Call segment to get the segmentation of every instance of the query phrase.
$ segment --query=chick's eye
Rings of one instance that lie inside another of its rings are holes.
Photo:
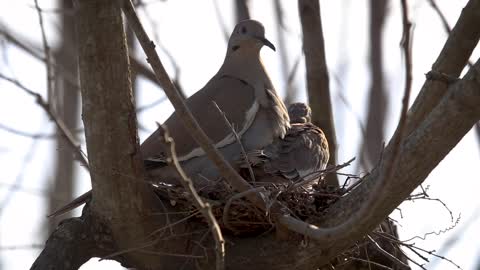
[[[244,34],[248,31],[247,30],[246,27],[242,27],[240,30],[241,33]]]

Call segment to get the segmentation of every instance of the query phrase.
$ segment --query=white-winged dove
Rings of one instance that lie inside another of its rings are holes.
[[[260,58],[260,49],[265,45],[275,50],[274,45],[265,38],[262,24],[253,20],[246,20],[237,24],[232,33],[229,41],[226,56],[223,64],[215,76],[200,90],[186,100],[187,106],[203,129],[228,162],[234,165],[240,151],[240,146],[236,140],[234,134],[213,102],[224,112],[229,121],[236,129],[244,148],[248,151],[261,148],[272,143],[275,139],[284,137],[289,127],[289,117],[285,106],[277,94],[265,70]],[[205,179],[215,180],[219,175],[217,169],[190,135],[175,112],[165,122],[171,136],[175,142],[177,155],[184,170],[197,183]],[[141,146],[141,149],[150,178],[153,182],[157,178],[163,182],[176,183],[177,173],[164,163],[165,157],[163,146],[158,139],[162,131],[158,130],[147,138]]]
[[[258,173],[259,168],[265,173],[275,175],[280,175],[288,181],[295,182],[301,179],[318,178],[314,173],[325,169],[329,158],[329,154],[328,143],[324,134],[321,129],[311,123],[311,110],[308,105],[301,103],[294,103],[289,106],[289,113],[291,121],[291,127],[283,139],[277,139],[271,144],[260,150],[252,151],[246,154]],[[242,167],[247,166],[242,160]]]
[[[262,148],[272,143],[276,139],[284,137],[290,126],[288,113],[284,104],[278,96],[260,59],[260,49],[265,45],[275,50],[274,45],[265,38],[263,25],[255,20],[246,20],[237,24],[232,33],[228,45],[226,56],[223,64],[215,76],[200,90],[186,100],[186,104],[200,125],[228,162],[235,166],[237,158],[240,152],[240,148],[231,130],[225,122],[221,114],[213,103],[214,101],[225,114],[229,121],[235,128],[246,151]],[[199,181],[218,178],[219,174],[216,168],[190,135],[181,122],[175,111],[165,122],[171,136],[175,141],[177,156],[185,172],[199,185]],[[177,174],[170,166],[166,166],[164,148],[159,139],[161,131],[157,130],[146,139],[141,146],[141,150],[145,163],[149,180],[177,184]],[[75,208],[85,202],[91,195],[88,191],[50,216],[55,216]]]

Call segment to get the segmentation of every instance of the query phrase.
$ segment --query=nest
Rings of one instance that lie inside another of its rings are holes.
[[[209,186],[197,188],[198,193],[202,198],[204,202],[208,202],[212,206],[212,211],[224,233],[232,233],[236,235],[257,235],[269,231],[274,227],[269,213],[254,206],[245,197],[240,195],[236,192],[222,179]],[[331,204],[341,197],[347,191],[343,188],[328,186],[322,180],[306,188],[302,186],[298,187],[293,187],[296,182],[287,180],[276,176],[269,179],[260,179],[264,182],[250,182],[254,188],[261,189],[268,207],[278,202],[285,211],[299,219],[304,220],[309,217],[314,216],[318,216]],[[191,202],[191,196],[182,186],[158,185],[156,189],[157,194],[162,198],[170,202],[173,207],[177,208],[179,212],[195,213],[197,210]],[[201,222],[206,222],[200,213],[192,217]]]

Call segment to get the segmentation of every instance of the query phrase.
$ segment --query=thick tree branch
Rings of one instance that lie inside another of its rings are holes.
[[[81,218],[74,218],[63,220],[48,239],[44,249],[39,256],[30,269],[33,270],[56,269],[73,270],[79,268],[92,257],[102,257],[114,251],[114,243],[110,237],[110,233],[106,227],[96,222],[87,206]]]
[[[320,13],[320,5],[318,0],[299,0],[298,5],[303,34],[303,49],[305,54],[306,70],[306,75],[308,92],[309,104],[312,109],[312,122],[323,130],[329,143],[330,165],[336,165],[336,139],[335,126],[333,120],[332,106],[329,87],[329,77],[325,54],[325,48]],[[328,184],[338,186],[338,180],[336,174],[331,174],[326,177]]]
[[[480,0],[470,0],[463,9],[460,17],[450,34],[439,56],[433,65],[431,70],[446,74],[454,77],[458,77],[467,63],[480,38],[480,16],[477,15],[480,13]],[[416,99],[410,109],[405,134],[407,135],[420,124],[423,120],[436,106],[447,92],[447,86],[443,82],[435,81],[426,81]]]
[[[82,0],[77,2],[76,25],[78,37],[80,76],[82,95],[82,113],[91,170],[92,192],[92,210],[98,218],[110,228],[116,245],[121,249],[129,249],[147,241],[157,225],[153,216],[144,214],[153,212],[158,206],[158,200],[149,186],[143,179],[144,170],[140,152],[137,134],[136,115],[133,103],[126,38],[121,11],[121,7],[117,1]],[[138,251],[133,251],[125,255],[138,267],[146,269],[158,266],[158,258]]]
[[[236,21],[237,23],[243,20],[245,20],[250,19],[249,4],[249,0],[235,0],[235,9]]]
[[[373,229],[378,224],[406,198],[419,185],[423,182],[428,175],[438,164],[463,137],[480,118],[480,67],[479,60],[463,79],[451,86],[439,105],[432,111],[419,127],[403,140],[398,153],[398,160],[391,177],[385,184],[381,194],[375,194],[375,200],[367,215],[356,223],[352,230],[343,234],[336,234],[334,241],[326,242],[324,254],[314,259],[326,263],[328,259],[347,247]],[[374,187],[381,179],[382,172],[392,155],[392,145],[385,150],[384,156],[378,168],[373,171],[363,182],[346,197],[329,207],[324,217],[315,223],[325,226],[337,226],[354,215],[368,202]],[[325,228],[323,233],[324,234],[331,229]]]

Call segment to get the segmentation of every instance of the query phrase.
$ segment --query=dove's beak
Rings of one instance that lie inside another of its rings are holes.
[[[266,46],[270,48],[274,51],[276,51],[276,49],[274,45],[267,39],[263,37],[255,37],[259,40]]]

